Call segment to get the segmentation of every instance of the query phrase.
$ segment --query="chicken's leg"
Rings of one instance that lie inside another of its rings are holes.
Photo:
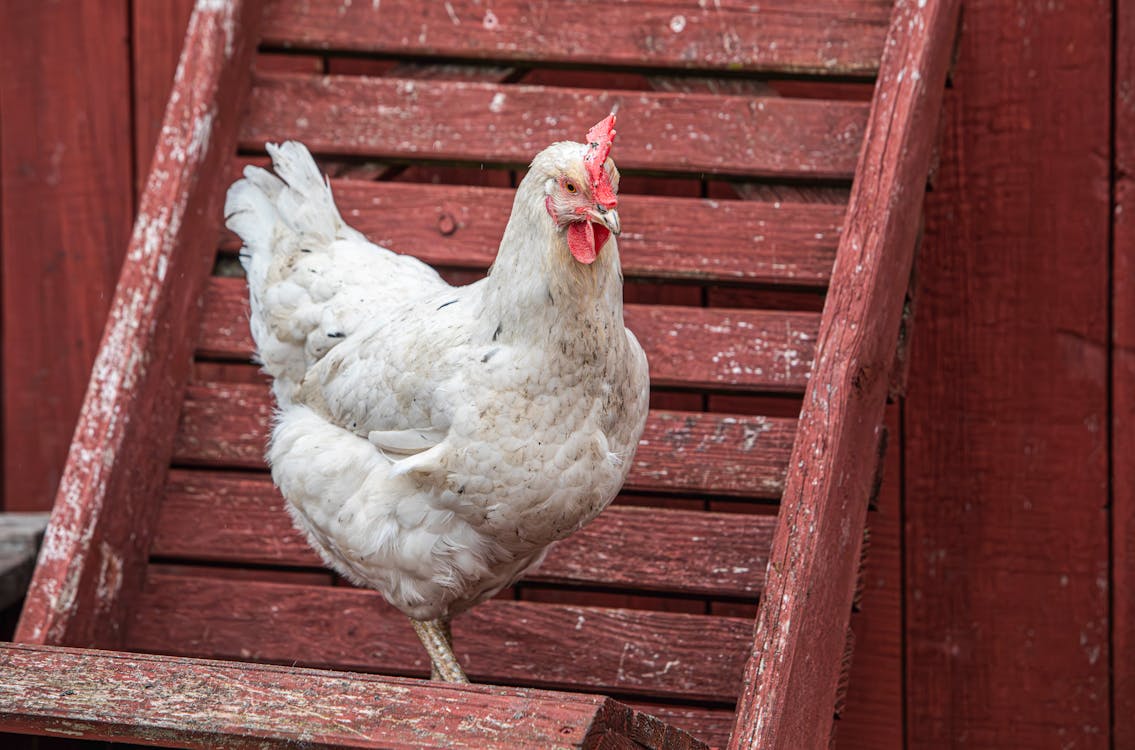
[[[440,679],[447,682],[468,683],[468,679],[457,660],[452,649],[449,621],[448,618],[423,621],[410,619],[414,629],[431,659],[431,679]]]

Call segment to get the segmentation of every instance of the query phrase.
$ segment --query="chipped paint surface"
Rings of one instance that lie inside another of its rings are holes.
[[[232,0],[198,0],[190,23],[188,48],[175,73],[174,89],[159,138],[159,148],[148,180],[83,405],[19,634],[22,639],[58,643],[75,639],[72,628],[83,598],[92,596],[94,613],[111,612],[121,594],[129,554],[108,531],[116,522],[106,518],[125,502],[108,496],[113,487],[124,489],[123,471],[137,470],[117,466],[131,436],[131,420],[150,418],[135,409],[139,391],[152,375],[151,346],[160,329],[159,308],[198,170],[212,142],[216,125],[216,86],[234,50],[237,12],[246,5]],[[163,360],[159,372],[169,365]]]

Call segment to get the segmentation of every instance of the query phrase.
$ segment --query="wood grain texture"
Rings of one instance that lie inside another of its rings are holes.
[[[702,492],[758,498],[778,498],[783,488],[788,456],[795,433],[795,419],[651,410],[624,489],[645,491]],[[174,464],[254,469],[265,469],[264,453],[274,406],[266,386],[235,383],[191,384],[187,390],[173,452]]]
[[[167,110],[159,148],[140,208],[42,550],[16,636],[26,642],[78,645],[118,643],[123,615],[140,583],[156,506],[153,501],[164,483],[177,416],[172,409],[161,407],[172,398],[176,404],[190,371],[193,341],[174,332],[195,323],[199,293],[209,269],[206,257],[187,249],[218,236],[221,192],[216,182],[235,141],[235,115],[240,111],[252,49],[248,41],[261,10],[256,0],[224,4],[199,3],[191,20],[188,40],[175,83],[180,100]]]
[[[592,124],[616,109],[623,123],[613,155],[621,169],[645,169],[792,178],[849,179],[854,171],[867,113],[866,104],[855,102],[601,90],[451,81],[429,81],[363,77],[262,74],[255,77],[249,114],[241,129],[241,147],[261,150],[266,141],[301,140],[315,153],[406,159],[420,158],[523,165],[554,140],[580,140]]]
[[[929,163],[958,13],[957,0],[900,0],[895,7],[863,150],[821,324],[816,361],[805,397],[770,559],[765,590],[758,609],[754,654],[749,661],[730,748],[802,750],[828,748],[841,659],[845,644],[869,492],[875,476],[876,452]]]
[[[699,282],[715,282],[824,287],[829,279],[844,213],[844,206],[782,202],[687,199],[626,193],[625,188],[618,205],[624,233],[618,239],[621,263],[627,277]],[[437,266],[485,269],[492,263],[512,207],[515,190],[502,188],[332,180],[332,188],[343,218],[374,242]],[[234,250],[239,244],[233,237],[224,247]]]
[[[869,540],[864,571],[862,600],[858,611],[852,614],[851,623],[855,644],[845,709],[841,712],[835,736],[835,750],[904,750],[904,707],[902,573],[902,530],[901,413],[897,403],[887,406],[888,447],[884,457],[883,475],[876,509],[869,512],[867,518]]]
[[[635,332],[650,361],[652,385],[797,393],[803,392],[811,365],[819,317],[812,313],[654,305],[625,305],[626,326]],[[214,277],[209,281],[204,300],[204,310],[198,343],[199,356],[250,361],[254,347],[247,323],[249,317],[247,289],[242,279]]]
[[[751,622],[742,619],[631,610],[529,603],[492,599],[456,618],[453,624],[455,652],[473,681],[514,684],[729,703],[736,697],[745,657],[751,644]],[[126,643],[131,650],[322,666],[381,673],[423,675],[429,672],[428,657],[403,614],[392,608],[376,592],[344,587],[323,587],[153,574],[132,616]]]
[[[443,6],[405,2],[337,4],[279,0],[268,7],[265,34],[266,44],[307,49],[328,49],[462,58],[583,63],[602,66],[665,67],[712,70],[870,75],[877,69],[890,6],[881,0],[845,0],[802,4],[783,0],[763,3],[719,2],[705,6],[679,2],[611,2],[533,3],[505,0],[486,6],[474,0],[455,0]],[[602,23],[602,34],[595,33],[596,23]]]
[[[1087,750],[1126,746],[1109,744],[1108,673],[1107,380],[1108,130],[1110,4],[1093,2],[1049,9],[967,1],[939,180],[928,200],[927,230],[919,265],[919,308],[906,410],[908,744],[912,747],[1074,747]]]
[[[1111,350],[1112,374],[1111,397],[1112,591],[1113,748],[1135,747],[1135,462],[1131,461],[1135,453],[1135,15],[1130,6],[1118,3],[1113,6],[1116,10],[1115,81],[1113,112],[1115,145],[1112,256],[1112,329]]]
[[[762,583],[775,518],[762,515],[745,516],[648,508],[616,506],[608,509],[590,525],[554,546],[542,565],[524,580],[714,596],[757,599]],[[300,532],[295,531],[278,492],[266,477],[231,476],[223,473],[175,470],[170,475],[150,554],[158,558],[219,562],[248,565],[278,565],[316,567],[323,565]]]
[[[195,0],[166,0],[162,2],[130,2],[131,24],[130,44],[132,63],[130,71],[132,87],[134,163],[136,194],[141,196],[158,141],[178,61],[178,53],[184,41],[188,23]]]
[[[0,97],[4,112],[0,154],[0,244],[2,248],[4,501],[7,510],[49,510],[58,483],[130,231],[132,212],[132,167],[127,3],[85,0],[61,5],[30,1],[5,3],[0,31]]]
[[[520,747],[597,748],[602,738],[611,735],[631,741],[629,747],[663,750],[693,750],[706,747],[684,733],[605,697],[486,686],[455,686],[400,678],[126,653],[0,644],[0,728],[49,736],[136,742],[170,747],[284,748],[298,745],[323,747],[512,749]]]

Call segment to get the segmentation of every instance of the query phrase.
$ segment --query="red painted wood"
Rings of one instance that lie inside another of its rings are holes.
[[[856,180],[821,324],[816,363],[807,389],[770,559],[765,590],[758,611],[754,652],[749,661],[730,748],[795,749],[827,748],[857,569],[868,496],[875,473],[877,445],[934,135],[958,14],[957,0],[922,0],[896,5]]]
[[[876,509],[868,513],[869,548],[866,554],[861,605],[851,618],[855,646],[845,707],[838,722],[835,750],[904,750],[903,721],[904,684],[903,675],[902,566],[901,544],[902,534],[901,413],[897,403],[887,406],[888,447],[884,459],[883,477]]]
[[[0,644],[0,729],[52,736],[124,741],[168,747],[293,747],[297,744],[327,747],[512,749],[517,747],[594,748],[603,736],[612,735],[632,741],[630,747],[675,750],[706,747],[689,736],[604,697],[474,685],[462,686],[349,673],[111,652]]]
[[[795,433],[795,421],[790,419],[652,410],[624,490],[700,492],[761,498],[778,498],[783,488],[788,456]],[[181,465],[201,465],[256,469],[265,468],[263,456],[273,411],[270,394],[264,386],[233,383],[192,384],[187,390],[174,448],[174,463]]]
[[[625,184],[621,189],[619,209],[624,231],[618,242],[624,273],[629,277],[704,282],[709,281],[823,287],[829,280],[845,206],[785,202],[685,199],[627,193]],[[513,189],[335,180],[331,181],[336,201],[345,219],[374,242],[399,252],[413,255],[433,265],[485,269],[492,263],[516,193]],[[235,237],[225,243],[226,250],[238,247]]]
[[[1111,405],[1112,577],[1113,605],[1112,609],[1113,729],[1113,748],[1135,746],[1135,467],[1130,459],[1135,453],[1135,126],[1135,19],[1129,7],[1117,5],[1115,76],[1113,115],[1115,123],[1113,237],[1113,273],[1111,291],[1113,324],[1111,345],[1112,367]]]
[[[454,619],[454,650],[473,681],[602,691],[610,693],[727,702],[734,700],[751,640],[751,622],[741,619],[593,607],[574,607],[492,599]],[[429,672],[428,658],[404,615],[390,607],[373,591],[341,587],[317,587],[246,581],[152,575],[132,616],[126,643],[132,650],[332,667],[374,672],[422,675]]]
[[[193,0],[168,0],[160,3],[149,2],[129,3],[131,18],[130,37],[133,119],[134,173],[135,194],[140,196],[143,191],[161,129],[178,62],[178,55],[185,38],[188,22],[194,4]]]
[[[524,164],[553,140],[580,139],[591,123],[617,108],[621,123],[616,156],[620,169],[655,169],[792,178],[848,179],[853,174],[867,112],[864,103],[773,98],[722,97],[705,94],[627,92],[468,82],[404,80],[365,77],[264,74],[255,78],[249,115],[241,129],[241,147],[261,150],[265,141],[303,140],[314,152],[389,158],[410,158]],[[382,117],[374,116],[381,105]]]
[[[268,8],[265,43],[283,46],[464,58],[585,63],[595,65],[661,66],[694,69],[796,73],[812,72],[869,75],[877,69],[890,6],[882,0],[846,0],[806,4],[784,0],[755,4],[728,0],[703,6],[673,1],[646,3],[589,1],[534,5],[518,0],[502,0],[487,6],[473,0],[455,0],[445,5],[398,2],[338,4],[279,0]]]
[[[807,380],[818,323],[816,314],[775,311],[755,311],[652,305],[626,305],[625,310],[626,325],[635,332],[650,361],[652,385],[802,393]],[[197,351],[201,356],[248,361],[254,348],[247,325],[249,315],[246,286],[242,279],[212,277],[204,301],[204,311]]]
[[[129,63],[127,2],[85,0],[63,4],[29,2],[5,3],[0,31],[0,93],[4,111],[0,155],[0,245],[2,253],[4,508],[14,511],[49,510],[57,486],[129,234],[132,214]]]
[[[1048,747],[1064,745],[1093,750],[1126,745],[1109,743],[1107,410],[1108,104],[1111,25],[1109,5],[1042,8],[967,2],[941,168],[928,204],[927,231],[919,263],[919,306],[905,416],[908,714],[907,741],[911,747]]]
[[[247,86],[247,68],[252,50],[247,41],[261,10],[254,1],[197,5],[175,86],[181,98],[167,112],[160,148],[141,205],[52,516],[17,633],[18,641],[58,644],[117,644],[121,617],[141,581],[141,565],[148,550],[150,525],[157,512],[154,498],[163,485],[177,417],[173,407],[188,376],[193,341],[173,332],[196,321],[196,301],[208,271],[207,258],[188,249],[215,237],[220,224],[220,191],[215,183],[235,140],[235,113],[240,110],[242,82]]]
[[[554,546],[545,561],[525,580],[715,596],[756,598],[761,588],[775,518],[771,516],[733,516],[698,512],[617,506],[609,509],[587,527]],[[320,560],[300,533],[294,530],[281,497],[266,477],[231,476],[223,473],[177,470],[171,472],[150,554],[156,557],[256,565],[321,566]]]

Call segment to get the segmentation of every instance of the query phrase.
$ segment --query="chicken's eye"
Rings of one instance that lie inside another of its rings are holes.
[[[565,188],[568,192],[573,194],[577,192],[577,189],[573,182],[568,181],[563,184]]]

